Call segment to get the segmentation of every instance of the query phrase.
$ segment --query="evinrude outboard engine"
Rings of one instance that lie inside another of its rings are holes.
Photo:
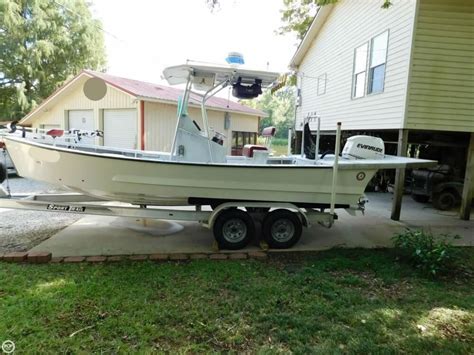
[[[363,135],[351,136],[353,137],[348,138],[342,152],[342,157],[346,159],[352,159],[350,160],[361,159],[384,159],[384,143],[382,139],[377,137],[367,136]]]

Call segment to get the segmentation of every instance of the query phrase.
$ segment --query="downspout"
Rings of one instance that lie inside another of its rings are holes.
[[[141,147],[140,147],[142,151],[145,150],[145,120],[144,109],[145,111],[144,105],[144,101],[142,100],[140,100],[140,133],[141,137],[140,139]]]

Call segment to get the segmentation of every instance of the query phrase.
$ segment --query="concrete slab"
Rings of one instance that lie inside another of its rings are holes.
[[[170,253],[211,253],[216,251],[212,249],[213,240],[212,233],[207,229],[194,222],[182,222],[154,221],[150,222],[155,231],[145,228],[141,220],[112,217],[86,216],[32,249],[36,252],[51,252],[54,257],[69,256],[149,254]],[[435,234],[447,233],[459,235],[463,238],[455,242],[459,245],[474,246],[474,214],[470,221],[459,220],[458,211],[437,211],[428,204],[421,204],[414,201],[408,196],[404,196],[401,221],[397,222],[390,219],[391,202],[392,194],[368,194],[369,201],[365,216],[351,216],[344,211],[340,211],[339,219],[332,228],[328,229],[319,225],[304,230],[301,240],[292,250],[299,251],[323,250],[335,247],[358,247],[369,248],[391,246],[391,236],[407,228],[422,228]],[[257,243],[253,243],[245,251],[254,251],[259,250]]]

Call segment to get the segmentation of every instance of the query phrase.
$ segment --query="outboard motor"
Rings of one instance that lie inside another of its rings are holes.
[[[348,139],[343,149],[342,153],[342,157],[346,159],[354,160],[359,159],[384,159],[384,143],[382,139],[377,137],[368,136],[362,135],[356,135],[358,136],[353,136]]]

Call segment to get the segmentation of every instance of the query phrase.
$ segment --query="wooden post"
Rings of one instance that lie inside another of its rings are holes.
[[[471,133],[470,140],[467,157],[466,165],[466,169],[464,181],[462,197],[460,213],[460,218],[464,220],[469,220],[470,218],[471,207],[473,195],[474,185],[474,133]]]
[[[391,219],[396,221],[400,220],[400,216],[401,206],[404,188],[405,174],[405,168],[396,169],[395,183],[394,188],[394,194],[392,204]],[[408,144],[408,135],[409,131],[406,129],[400,129],[399,132],[397,152],[397,156],[406,156],[407,152]]]

